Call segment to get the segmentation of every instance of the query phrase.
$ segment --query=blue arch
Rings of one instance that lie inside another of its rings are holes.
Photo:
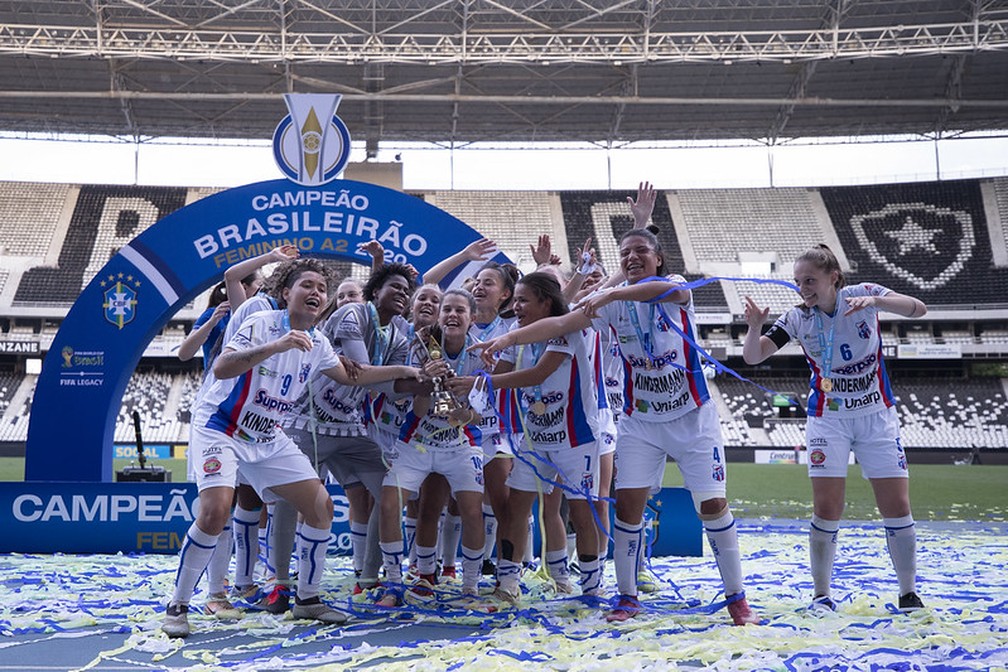
[[[274,180],[233,188],[195,202],[163,218],[125,245],[96,275],[71,307],[45,358],[33,400],[27,440],[25,475],[27,481],[112,481],[112,446],[118,409],[127,384],[147,345],[178,310],[218,280],[227,267],[284,242],[294,242],[306,255],[370,263],[370,258],[356,253],[358,243],[379,239],[392,259],[414,265],[421,273],[482,236],[453,216],[413,196],[379,186],[341,179],[318,187],[303,187],[287,180]]]

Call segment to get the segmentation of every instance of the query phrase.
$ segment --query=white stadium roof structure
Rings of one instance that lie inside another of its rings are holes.
[[[9,133],[94,134],[139,138],[175,137],[267,139],[284,112],[279,93],[342,93],[339,113],[373,157],[380,142],[583,141],[602,143],[745,138],[774,143],[791,138],[910,134],[930,138],[1008,129],[1008,2],[988,0],[539,0],[357,1],[307,0],[1,0],[0,5],[0,131]]]

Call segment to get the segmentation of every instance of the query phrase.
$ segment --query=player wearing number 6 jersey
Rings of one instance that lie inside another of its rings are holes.
[[[837,609],[829,591],[839,523],[843,510],[849,453],[853,450],[865,478],[870,480],[885,527],[888,548],[899,582],[899,607],[905,611],[924,607],[915,590],[916,564],[916,536],[909,498],[907,460],[900,442],[898,418],[882,352],[878,312],[889,311],[913,318],[925,315],[928,308],[919,300],[870,283],[844,287],[844,277],[836,257],[829,248],[821,244],[796,258],[793,272],[803,302],[781,315],[765,335],[760,330],[770,311],[746,297],[745,317],[749,326],[742,353],[747,364],[759,364],[793,339],[803,350],[811,370],[806,436],[809,475],[812,479],[813,513],[810,529],[810,562],[814,585],[813,609]]]

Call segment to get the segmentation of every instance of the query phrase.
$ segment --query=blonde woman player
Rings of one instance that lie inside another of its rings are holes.
[[[878,313],[884,310],[912,318],[924,316],[928,308],[919,300],[868,282],[846,287],[837,258],[827,246],[819,245],[796,258],[793,273],[803,302],[781,315],[765,335],[760,330],[770,311],[746,297],[745,317],[749,327],[743,346],[743,357],[748,364],[761,363],[793,339],[802,347],[811,370],[806,426],[808,463],[813,493],[813,512],[810,528],[810,565],[814,584],[813,609],[836,610],[830,589],[840,519],[843,511],[849,454],[853,450],[865,478],[870,480],[886,532],[887,547],[899,582],[899,609],[907,611],[924,607],[916,592],[916,535],[909,497],[907,460],[900,441],[897,412],[882,353]]]

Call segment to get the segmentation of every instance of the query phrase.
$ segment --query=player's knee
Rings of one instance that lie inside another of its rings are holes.
[[[729,513],[729,507],[726,498],[720,497],[716,497],[694,502],[700,520],[705,521],[716,520],[721,518]]]

